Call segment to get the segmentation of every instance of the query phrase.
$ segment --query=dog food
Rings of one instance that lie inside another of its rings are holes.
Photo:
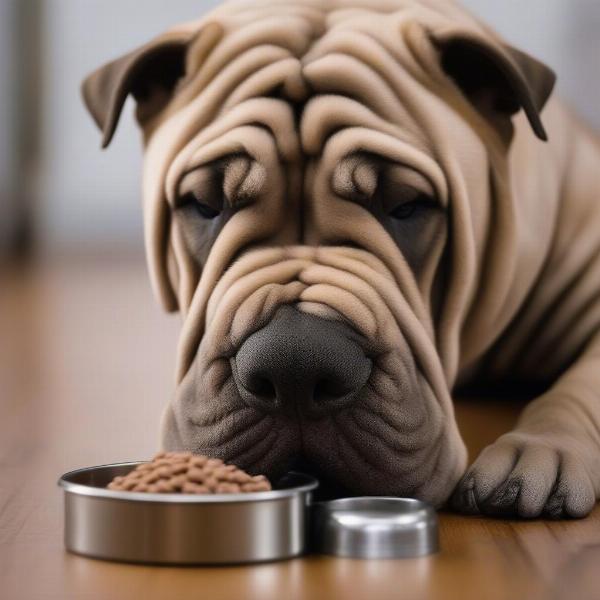
[[[152,461],[140,464],[128,474],[116,477],[106,486],[112,490],[154,493],[228,494],[233,493],[247,493],[272,490],[271,484],[264,475],[252,476],[233,465],[225,464],[222,460],[200,455],[195,455],[189,452],[161,452],[154,457]]]

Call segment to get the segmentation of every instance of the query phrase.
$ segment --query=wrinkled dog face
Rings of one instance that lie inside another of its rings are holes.
[[[339,35],[324,35],[312,50],[293,58],[277,49],[265,51],[262,40],[235,57],[219,77],[236,79],[233,87],[218,85],[224,107],[205,130],[194,131],[169,170],[167,190],[174,224],[187,254],[205,278],[215,273],[214,284],[200,280],[187,317],[204,330],[194,332],[181,382],[164,420],[164,441],[167,448],[185,448],[226,458],[249,469],[275,475],[293,466],[301,456],[333,480],[356,492],[423,495],[434,470],[456,478],[456,433],[448,423],[447,390],[438,365],[427,364],[427,350],[431,351],[431,317],[414,279],[432,277],[446,234],[446,201],[443,178],[416,126],[406,114],[406,126],[395,130],[378,112],[404,113],[400,99],[387,109],[380,95],[387,83],[363,57],[349,54],[351,36]],[[261,66],[243,64],[261,48]],[[350,80],[335,74],[355,72]],[[298,27],[290,24],[290,34],[298,35]],[[434,282],[422,282],[427,294]],[[216,49],[224,52],[226,37]]]
[[[448,321],[447,310],[455,310],[464,288],[448,285],[452,262],[462,250],[449,244],[453,202],[466,207],[470,197],[486,198],[487,184],[479,186],[469,174],[488,169],[482,139],[472,130],[479,113],[468,108],[468,119],[455,108],[466,102],[440,66],[439,52],[421,21],[445,25],[448,15],[400,1],[377,12],[364,9],[325,11],[316,3],[258,2],[227,5],[199,23],[178,29],[128,57],[129,64],[112,67],[126,71],[124,96],[134,93],[147,142],[144,187],[148,250],[154,283],[166,304],[180,309],[184,319],[179,355],[178,387],[163,420],[163,441],[167,449],[186,449],[218,456],[251,471],[278,475],[302,459],[316,466],[321,474],[358,493],[414,495],[438,503],[444,500],[464,470],[465,452],[455,425],[449,391],[456,369],[457,332]],[[112,114],[96,115],[109,140],[117,120]]]

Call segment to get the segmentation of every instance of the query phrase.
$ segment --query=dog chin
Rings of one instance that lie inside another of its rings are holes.
[[[437,417],[435,409],[421,412],[420,418],[414,418],[414,413],[409,413],[411,418],[403,420],[400,413],[387,414],[374,410],[374,406],[384,405],[389,399],[372,397],[363,405],[338,414],[333,418],[302,424],[303,453],[299,466],[304,462],[307,468],[314,471],[325,487],[325,495],[376,495],[414,497],[439,505],[447,499],[464,469],[461,458],[460,445],[454,444]]]
[[[432,443],[426,443],[412,451],[391,447],[385,439],[389,432],[377,433],[376,429],[370,432],[357,425],[355,416],[341,414],[336,423],[320,421],[303,430],[303,453],[297,460],[296,467],[314,473],[321,482],[325,496],[372,495],[414,497],[439,505],[445,501],[452,491],[462,471],[452,468],[451,464],[446,462],[449,457],[458,455],[448,445],[443,435]]]

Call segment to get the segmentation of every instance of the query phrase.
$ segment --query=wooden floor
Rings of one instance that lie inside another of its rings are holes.
[[[395,561],[366,561],[313,557],[251,567],[203,568],[163,568],[125,565],[91,560],[65,553],[62,543],[62,498],[55,481],[62,472],[81,466],[147,458],[156,448],[158,415],[171,390],[178,322],[177,316],[164,316],[153,302],[141,260],[88,260],[81,258],[30,269],[16,268],[0,271],[0,597],[4,600],[58,600],[183,599],[295,599],[344,598],[395,599],[444,598],[471,599],[600,598],[600,510],[581,522],[500,521],[441,514],[441,552],[434,557]],[[472,454],[513,424],[518,407],[509,402],[459,402],[458,417]]]

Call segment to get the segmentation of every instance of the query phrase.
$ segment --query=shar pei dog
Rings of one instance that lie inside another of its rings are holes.
[[[600,144],[552,94],[555,76],[545,65],[505,43],[499,36],[451,0],[243,0],[225,3],[199,20],[178,26],[91,74],[83,84],[84,99],[108,146],[128,95],[134,97],[144,142],[143,196],[146,250],[153,289],[166,309],[182,313],[175,391],[162,420],[162,443],[166,449],[186,449],[219,457],[272,477],[299,465],[345,493],[412,496],[467,512],[495,515],[581,517],[590,512],[600,492]],[[540,394],[526,405],[515,428],[486,448],[470,467],[453,412],[452,391],[468,383],[540,385]]]

